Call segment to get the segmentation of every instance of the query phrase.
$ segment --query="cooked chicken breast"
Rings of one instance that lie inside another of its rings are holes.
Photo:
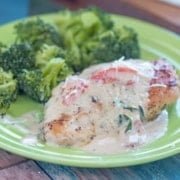
[[[165,105],[172,103],[176,100],[179,95],[178,81],[176,73],[173,67],[165,61],[161,60],[153,62],[148,62],[137,60],[130,60],[126,61],[116,61],[112,63],[101,64],[93,66],[87,69],[78,76],[72,76],[67,78],[66,81],[58,85],[53,91],[52,96],[45,106],[45,120],[43,126],[43,132],[45,139],[48,143],[53,143],[68,146],[82,146],[88,144],[97,136],[117,136],[123,133],[133,130],[138,122],[142,123],[145,121],[152,120],[160,114]]]

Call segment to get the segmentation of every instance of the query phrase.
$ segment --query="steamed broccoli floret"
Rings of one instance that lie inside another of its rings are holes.
[[[95,43],[96,45],[97,41],[98,40],[96,40],[92,42],[92,39],[97,39],[98,36],[102,33],[108,29],[113,27],[113,23],[109,15],[109,14],[106,13],[96,8],[90,8],[92,9],[87,9],[74,12],[66,11],[61,12],[57,20],[56,19],[56,23],[59,27],[59,29],[60,33],[64,36],[64,40],[66,51],[67,49],[65,58],[68,65],[74,69],[76,71],[80,71],[84,68],[91,64],[91,61],[88,56],[91,49],[85,49],[84,47],[90,41],[91,44]]]
[[[53,58],[59,57],[64,58],[65,56],[65,51],[61,48],[55,45],[51,45],[43,44],[43,45],[40,49],[36,54],[35,59],[36,67],[42,67],[44,66]]]
[[[61,13],[56,21],[57,26],[59,26],[59,30],[64,37],[64,42],[66,50],[66,54],[65,58],[68,65],[76,71],[80,71],[92,64],[99,63],[116,60],[124,56],[125,59],[132,58],[138,58],[140,52],[137,38],[137,34],[132,29],[127,27],[123,27],[119,28],[115,27],[110,15],[96,8],[90,8],[92,9],[87,9],[74,12],[64,11],[61,16]]]
[[[78,45],[74,42],[73,37],[71,40],[71,47],[69,48],[68,49],[66,52],[65,58],[66,62],[70,68],[71,67],[75,72],[78,72],[82,70],[82,60],[81,51]]]
[[[51,92],[54,87],[61,81],[65,79],[70,73],[71,75],[71,71],[67,66],[64,60],[60,58],[53,58],[48,62],[45,67],[41,69],[31,70],[32,71],[24,70],[20,75],[18,79],[19,79],[20,88],[24,91],[25,94],[29,96],[35,100],[39,102],[46,102],[49,98],[51,96]]]
[[[123,55],[125,59],[132,58],[137,58],[140,56],[140,52],[136,33],[131,29],[126,27],[122,27],[121,29],[114,29],[103,32],[102,34],[97,36],[93,36],[92,38],[85,41],[82,46],[78,46],[75,42],[74,45],[67,52],[66,57],[66,61],[68,65],[72,67],[75,71],[80,71],[89,66],[90,65],[105,62],[112,61],[121,58]]]
[[[66,10],[60,13],[58,17],[55,22],[59,28],[60,33],[65,37],[65,43],[67,47],[71,46],[71,41],[73,37],[74,40],[76,44],[81,45],[85,42],[85,40],[90,38],[95,35],[100,34],[106,30],[113,27],[113,23],[109,15],[109,14],[106,13],[96,8],[93,8],[89,9],[85,9],[73,12]]]
[[[50,24],[45,22],[42,20],[38,18],[36,19],[21,22],[15,25],[16,36],[17,36],[16,38],[18,42],[26,42],[30,43],[35,51],[40,49],[39,48],[44,44],[53,45],[63,46],[63,42],[62,38],[55,28],[55,27]]]
[[[0,70],[0,115],[1,115],[5,114],[8,109],[13,101],[16,99],[17,91],[17,82],[14,78],[13,80],[13,74],[10,72],[5,72],[1,67]]]
[[[27,71],[29,70],[24,70],[23,73],[20,74],[18,78],[18,82],[21,90],[27,95],[31,98],[37,101],[42,102],[46,101],[50,95],[51,93],[51,89],[49,88],[49,84],[45,81],[44,80],[43,76],[41,71],[37,69],[38,70]]]
[[[125,26],[122,28],[121,29],[120,37],[121,41],[121,51],[122,55],[126,58],[124,59],[135,58],[139,58],[140,56],[140,48],[139,46],[137,33],[131,28]]]
[[[98,42],[92,49],[89,55],[89,57],[97,63],[115,60],[121,58],[123,55],[125,59],[132,58],[138,58],[140,54],[137,38],[137,37],[136,33],[130,28],[124,27],[122,28],[117,30],[115,29],[104,33],[100,36],[99,37]],[[88,42],[87,45],[88,47]]]
[[[91,46],[91,42],[90,42],[86,44],[88,46],[85,48],[91,49],[90,53],[89,55],[92,60],[92,61],[96,61],[93,63],[97,63],[103,61],[111,61],[120,58],[122,56],[121,51],[121,43],[120,43],[118,35],[116,34],[112,31],[107,31],[100,36],[99,36],[98,40],[94,40],[96,41],[96,43],[93,48],[89,47],[89,43]]]
[[[106,29],[112,29],[114,25],[114,24],[109,14],[102,10],[96,7],[93,7],[89,8],[89,10],[98,16],[101,22]]]
[[[12,71],[12,72],[16,77],[22,70],[23,69],[30,69],[34,67],[35,63],[32,49],[30,45],[26,43],[21,43],[23,44],[16,44],[10,45],[12,46],[6,49],[6,50],[2,52],[0,59],[0,66],[6,71]]]

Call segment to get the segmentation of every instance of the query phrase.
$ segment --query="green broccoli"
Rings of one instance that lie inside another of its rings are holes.
[[[75,71],[80,71],[92,64],[101,63],[103,62],[112,61],[120,58],[124,55],[125,59],[132,58],[138,58],[140,53],[137,36],[133,29],[127,27],[123,27],[119,28],[115,27],[110,15],[96,8],[92,8],[74,12],[64,11],[60,14],[56,20],[56,23],[59,28],[60,33],[64,36],[64,43],[66,50],[66,54],[65,58],[68,65]]]
[[[80,71],[84,68],[91,64],[88,56],[89,54],[89,50],[84,48],[89,41],[93,39],[96,39],[102,33],[108,29],[113,27],[113,23],[109,15],[109,14],[106,13],[96,8],[92,8],[90,9],[80,10],[75,12],[71,12],[67,10],[64,11],[60,13],[56,21],[56,23],[59,28],[60,33],[64,36],[64,42],[66,50],[66,54],[65,58],[68,65],[76,71]],[[95,43],[91,41],[92,42],[91,44]],[[96,40],[95,45],[97,43]]]
[[[96,7],[91,7],[87,9],[92,12],[98,16],[100,20],[103,25],[103,26],[106,30],[111,29],[114,27],[114,24],[109,14],[104,11],[103,10]]]
[[[21,44],[14,44],[12,45],[1,53],[0,60],[0,66],[6,71],[12,71],[12,72],[15,76],[15,77],[24,69],[30,69],[34,67],[35,66],[35,62],[33,52],[31,46],[27,43],[23,43]]]
[[[121,28],[121,32],[118,34],[120,34],[121,44],[121,51],[122,55],[126,58],[124,59],[135,58],[139,58],[140,56],[140,48],[139,46],[137,33],[131,28],[124,26],[125,27]]]
[[[60,33],[64,36],[65,45],[68,47],[72,45],[71,43],[72,37],[74,40],[76,44],[81,45],[85,42],[85,40],[90,38],[95,35],[100,34],[106,30],[113,27],[113,23],[109,15],[109,14],[106,13],[96,8],[93,8],[89,9],[85,9],[73,12],[71,12],[67,10],[61,12],[56,20],[56,24],[59,28]]]
[[[13,80],[13,74],[10,72],[5,72],[1,67],[0,69],[0,115],[4,115],[7,111],[11,104],[16,98],[17,94],[17,82],[14,78]]]
[[[110,61],[118,59],[124,56],[125,59],[132,58],[137,58],[140,56],[140,52],[138,44],[137,35],[131,28],[125,27],[120,28],[122,29],[114,29],[110,31],[107,31],[101,35],[100,35],[96,44],[90,51],[90,54],[88,55],[92,61],[90,62],[93,63],[98,63]],[[90,45],[88,43],[84,45]]]
[[[26,42],[30,43],[35,51],[39,50],[40,47],[44,44],[52,45],[63,46],[63,42],[62,38],[53,25],[50,24],[45,22],[41,19],[37,18],[37,19],[30,20],[22,22],[20,22],[17,24],[16,24],[14,28],[15,28],[16,38],[17,42]]]
[[[98,63],[98,61],[111,61],[121,57],[121,44],[119,42],[119,37],[112,31],[108,31],[99,36],[97,43],[98,42],[95,47],[94,46],[90,53],[91,59],[92,59]]]
[[[20,87],[20,88],[25,94],[29,96],[33,99],[39,102],[46,102],[49,98],[51,96],[51,92],[54,87],[60,82],[64,80],[70,73],[71,75],[71,71],[67,66],[64,60],[60,58],[53,58],[43,67],[45,68],[32,70],[31,71],[25,70],[19,75],[18,79]]]
[[[64,58],[65,56],[65,50],[64,50],[61,48],[55,45],[51,45],[43,44],[39,51],[38,50],[35,56],[35,61],[36,67],[40,67],[40,68],[44,66],[53,58],[59,57]]]
[[[89,66],[93,64],[94,64],[111,61],[118,59],[124,56],[125,59],[132,58],[138,58],[140,55],[140,51],[139,47],[136,33],[131,29],[126,27],[122,27],[121,29],[114,29],[103,32],[101,35],[95,36],[85,41],[82,46],[78,46],[75,42],[74,44],[69,50],[69,52],[67,49],[66,57],[66,63],[76,71],[80,71]]]
[[[71,39],[72,43],[71,41],[71,47],[66,51],[65,58],[67,65],[72,68],[75,72],[80,72],[82,69],[82,58],[80,49],[78,45],[74,42],[73,38]]]

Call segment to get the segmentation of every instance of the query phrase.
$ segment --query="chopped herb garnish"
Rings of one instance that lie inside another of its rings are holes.
[[[129,121],[129,122],[125,130],[125,133],[132,129],[132,121]]]
[[[124,106],[123,108],[132,112],[135,111],[139,110],[137,109],[139,108],[128,106]]]
[[[130,120],[131,120],[130,117],[124,114],[120,114],[119,117],[119,124],[123,124],[121,123],[126,122]]]
[[[142,107],[143,106],[138,106],[139,108],[140,119],[141,121],[145,121],[145,116],[144,111]]]
[[[120,108],[121,107],[124,109],[131,111],[131,112],[139,110],[138,109],[138,108],[130,106],[128,106],[122,101],[117,98],[113,101],[113,105],[114,104],[118,107]]]
[[[96,96],[91,96],[91,100],[93,103],[97,103],[98,99]]]
[[[128,116],[124,114],[120,114],[119,117],[118,121],[119,119],[119,125],[125,122],[128,122],[128,124],[125,130],[125,132],[126,132],[132,129],[132,119]]]

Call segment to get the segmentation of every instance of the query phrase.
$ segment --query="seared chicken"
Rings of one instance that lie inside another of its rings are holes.
[[[101,64],[93,66],[87,69],[78,76],[72,76],[67,78],[65,82],[60,83],[53,91],[52,96],[45,107],[45,120],[43,124],[43,132],[45,139],[48,143],[53,143],[68,146],[82,146],[89,143],[97,136],[114,136],[133,130],[137,123],[152,120],[157,117],[165,106],[173,102],[178,98],[179,94],[178,79],[175,71],[173,67],[165,61],[161,60],[153,62],[148,62],[137,60],[129,60],[127,61],[116,61],[112,63]]]

